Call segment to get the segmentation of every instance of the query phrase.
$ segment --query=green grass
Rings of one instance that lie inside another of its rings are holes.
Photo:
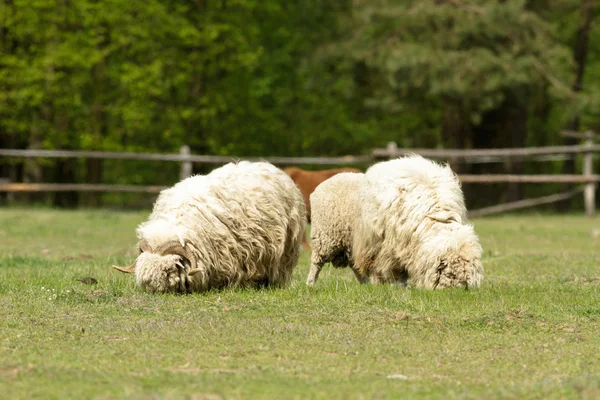
[[[0,208],[0,398],[194,399],[263,398],[383,399],[410,398],[551,398],[600,398],[600,239],[590,236],[598,221],[577,216],[509,216],[474,220],[484,248],[485,283],[478,291],[451,290],[432,292],[388,286],[358,285],[350,271],[325,268],[315,289],[304,286],[310,253],[304,252],[290,288],[275,290],[230,290],[190,295],[150,295],[139,291],[131,277],[110,269],[111,263],[126,263],[135,257],[135,226],[147,217],[148,212],[29,210]],[[85,285],[76,279],[88,275],[98,279],[97,285]]]

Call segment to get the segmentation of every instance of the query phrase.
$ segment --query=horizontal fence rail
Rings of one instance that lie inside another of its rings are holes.
[[[545,204],[549,204],[570,199],[578,195],[585,190],[582,186],[571,191],[535,198],[531,199],[527,199],[491,206],[469,211],[467,215],[471,218],[475,218],[487,215],[527,208]]]
[[[46,183],[0,183],[0,192],[68,192],[72,191],[83,192],[119,192],[142,193],[158,193],[169,186],[155,186],[133,185],[105,184],[68,184]]]
[[[464,183],[478,183],[482,184],[503,183],[581,183],[600,182],[600,175],[569,175],[565,174],[545,175],[520,175],[498,174],[491,174],[489,175],[459,175],[459,179]]]
[[[587,146],[583,145],[535,147],[525,148],[452,150],[448,149],[420,149],[416,148],[406,149],[372,149],[372,156],[367,155],[361,156],[317,157],[245,157],[202,155],[174,154],[94,151],[68,150],[14,149],[0,149],[0,156],[11,157],[38,158],[83,158],[158,161],[189,162],[223,164],[236,160],[259,161],[265,161],[275,164],[313,164],[317,165],[334,164],[362,164],[372,162],[374,158],[378,159],[387,158],[394,158],[410,154],[419,154],[424,157],[436,159],[464,159],[475,158],[482,162],[498,162],[500,158],[540,156],[589,153],[590,152],[600,152],[600,145]]]
[[[478,216],[546,204],[571,198],[583,192],[586,214],[592,216],[595,212],[595,192],[600,176],[593,173],[593,155],[600,150],[600,145],[593,144],[593,140],[600,137],[593,132],[581,132],[561,131],[562,136],[583,140],[584,144],[578,145],[514,148],[466,149],[438,149],[398,148],[395,142],[390,142],[386,148],[376,148],[368,155],[329,157],[241,157],[191,154],[189,146],[182,146],[178,154],[92,151],[80,150],[8,149],[0,149],[0,157],[15,158],[74,158],[181,162],[180,179],[184,179],[192,174],[192,163],[224,164],[234,161],[265,161],[278,165],[368,165],[380,160],[394,158],[410,154],[417,154],[428,158],[446,160],[453,164],[458,161],[471,164],[480,163],[508,163],[525,161],[554,161],[573,160],[576,155],[584,154],[583,170],[581,174],[530,175],[496,174],[475,175],[465,174],[459,175],[460,182],[474,184],[516,183],[560,183],[583,184],[583,186],[572,191],[556,194],[535,199],[527,199],[471,211],[469,215]],[[136,185],[72,183],[22,183],[12,182],[0,177],[0,192],[103,192],[158,193],[167,186],[147,185]]]
[[[90,192],[126,192],[149,193],[157,193],[169,186],[122,185],[116,184],[68,184],[46,183],[9,183],[0,181],[0,192],[62,192],[67,191]],[[579,183],[600,182],[600,175],[585,176],[579,175],[499,175],[459,175],[459,179],[464,183],[492,184],[497,183]]]
[[[524,148],[470,149],[425,149],[413,148],[409,149],[395,148],[375,149],[371,152],[375,158],[394,158],[411,154],[418,154],[424,157],[435,159],[457,159],[479,157],[502,157],[506,158],[527,157],[545,155],[570,154],[580,154],[600,151],[600,145],[594,145],[590,146],[582,145],[568,145],[566,146],[530,147]]]
[[[22,150],[14,149],[0,149],[0,156],[11,157],[40,158],[84,158],[107,159],[130,160],[153,161],[194,162],[200,163],[219,164],[225,164],[230,162],[239,160],[256,161],[266,161],[276,165],[287,164],[316,164],[325,165],[329,164],[333,165],[342,164],[364,164],[372,162],[372,156],[352,156],[330,157],[244,157],[201,155],[175,154],[142,153],[126,152],[114,152],[67,150],[46,150],[26,149]]]
[[[479,156],[475,157],[471,157],[459,159],[466,164],[484,164],[505,163],[509,160],[508,162],[515,160],[522,161],[525,157],[515,157],[508,159],[505,157],[497,156]],[[546,162],[561,161],[572,160],[577,154],[555,154],[553,155],[543,155],[527,157],[525,158],[530,162]],[[457,159],[447,158],[453,162]]]

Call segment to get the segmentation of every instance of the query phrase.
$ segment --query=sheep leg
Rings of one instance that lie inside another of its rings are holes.
[[[325,258],[322,252],[323,247],[320,240],[317,234],[317,230],[314,226],[311,230],[312,253],[311,254],[311,265],[307,279],[306,284],[309,286],[313,286],[315,285],[322,268],[325,263]]]
[[[365,276],[359,272],[360,271],[353,266],[351,266],[351,268],[356,277],[359,282],[359,283],[364,284],[368,283],[369,279],[367,276]]]
[[[316,250],[313,250],[311,257],[311,265],[309,273],[306,284],[312,287],[316,282],[323,266],[325,264],[325,260],[320,256]]]
[[[373,272],[369,277],[369,279],[370,283],[375,285],[384,283],[383,277],[378,273],[377,272]]]
[[[306,283],[307,285],[312,286],[316,283],[317,280],[323,266],[323,263],[321,263],[311,262],[311,265],[308,277]]]
[[[394,271],[394,277],[393,284],[406,288],[408,285],[408,272],[404,269],[400,270],[398,270]]]

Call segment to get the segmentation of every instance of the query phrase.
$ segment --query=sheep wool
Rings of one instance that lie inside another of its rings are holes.
[[[354,226],[358,219],[360,211],[358,199],[358,195],[364,174],[358,173],[344,172],[336,175],[320,184],[310,196],[312,208],[311,240],[312,244],[311,267],[307,281],[307,285],[314,285],[324,264],[330,262],[335,268],[351,267],[360,281],[364,282],[363,278],[359,276],[352,259],[352,246]]]
[[[293,180],[300,190],[303,196],[307,212],[307,221],[311,223],[311,211],[310,196],[317,187],[323,182],[339,173],[346,172],[355,172],[360,173],[361,171],[355,168],[341,168],[321,170],[311,171],[303,170],[296,167],[289,167],[284,169],[284,170]],[[303,244],[305,249],[311,249],[305,235],[303,238]]]
[[[129,268],[114,267],[124,272],[135,273],[137,285],[150,292],[178,292],[182,293],[204,291],[214,288],[248,286],[283,286],[287,284],[298,261],[301,243],[306,223],[306,211],[301,193],[287,174],[269,163],[243,161],[225,165],[204,176],[199,175],[188,178],[161,192],[147,221],[139,225],[137,232],[140,254]]]
[[[321,183],[334,176],[340,173],[348,172],[361,173],[361,171],[355,168],[347,168],[349,167],[313,171],[305,170],[295,167],[288,167],[283,170],[289,175],[299,188],[304,198],[307,211],[307,219],[310,224],[311,220],[311,213],[310,196]]]
[[[378,163],[367,170],[359,195],[361,215],[353,240],[354,257],[357,269],[362,276],[368,276],[371,282],[392,282],[430,289],[458,286],[478,287],[484,274],[481,262],[482,249],[472,226],[467,222],[467,213],[459,179],[447,165],[441,165],[416,155]]]
[[[468,223],[464,198],[458,178],[448,166],[444,166],[416,155],[374,164],[351,188],[348,184],[343,195],[351,195],[341,202],[343,209],[340,213],[330,210],[338,204],[330,197],[328,204],[330,216],[342,215],[346,220],[343,227],[338,221],[328,221],[327,226],[342,226],[339,231],[330,235],[346,236],[341,240],[344,244],[344,259],[334,255],[333,259],[351,266],[359,281],[375,283],[392,283],[430,289],[437,289],[456,286],[471,288],[479,286],[483,277],[483,267],[481,262],[482,248],[472,226]],[[332,256],[322,257],[325,252],[319,256],[314,256],[307,283],[314,284],[323,259],[331,260]],[[313,204],[313,227],[318,235],[324,230],[316,226],[320,224],[318,207],[319,199],[317,195]],[[331,238],[313,238],[314,242],[321,243],[325,240],[332,242]],[[332,192],[327,196],[343,197]],[[354,205],[343,204],[348,201]]]

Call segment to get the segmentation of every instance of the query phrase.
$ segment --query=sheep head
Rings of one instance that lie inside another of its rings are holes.
[[[438,254],[436,273],[437,276],[433,288],[438,289],[449,287],[455,287],[474,288],[480,285],[483,275],[483,268],[481,260],[482,252],[481,246],[473,230],[472,226],[460,224],[453,232],[451,240],[452,244],[445,247],[445,250]]]
[[[135,273],[138,285],[144,289],[153,292],[181,292],[185,293],[190,291],[190,277],[201,271],[197,266],[197,260],[195,255],[191,250],[189,246],[183,246],[177,241],[170,241],[153,248],[149,244],[144,238],[139,242],[139,254],[135,261],[128,267],[120,267],[113,264],[113,268],[125,273]]]
[[[428,225],[428,229],[422,229],[423,237],[419,240],[417,260],[418,267],[416,268],[418,272],[416,279],[420,286],[429,289],[440,289],[452,287],[474,288],[479,286],[483,278],[483,268],[481,260],[482,254],[482,248],[472,226],[451,220],[441,222],[437,220],[432,224]]]

